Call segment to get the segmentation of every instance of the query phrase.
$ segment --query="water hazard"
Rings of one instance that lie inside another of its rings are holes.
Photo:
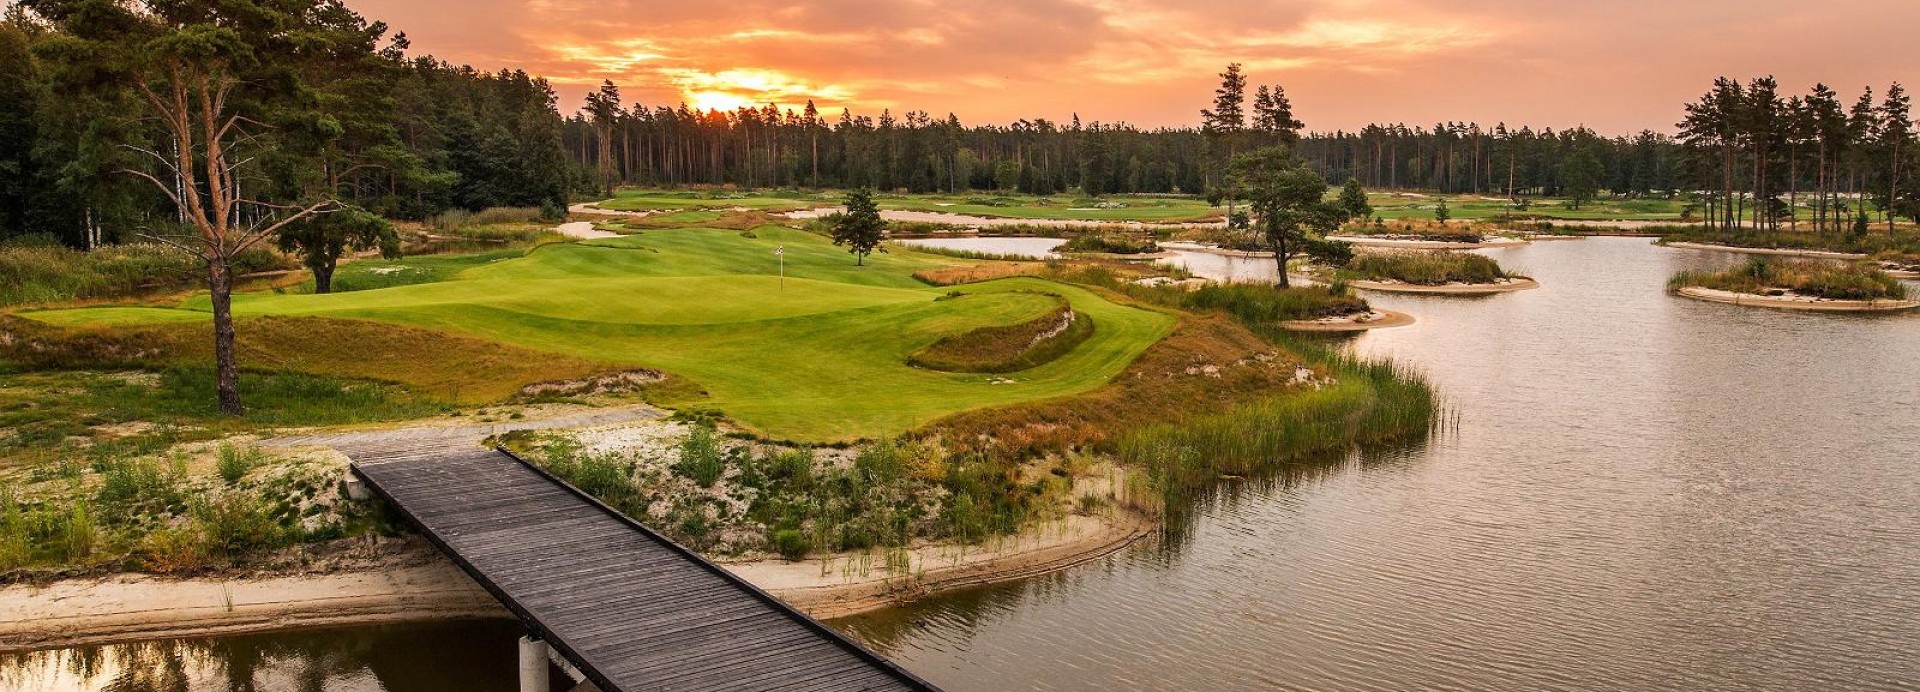
[[[952,595],[836,624],[949,690],[1280,689],[1342,690],[1914,689],[1920,681],[1920,354],[1920,314],[1865,316],[1801,314],[1689,301],[1664,294],[1664,280],[1677,269],[1733,265],[1735,254],[1655,248],[1644,239],[1598,238],[1488,251],[1509,268],[1540,279],[1539,290],[1473,298],[1368,295],[1379,306],[1418,315],[1418,324],[1357,337],[1353,349],[1399,360],[1429,375],[1459,418],[1453,430],[1415,449],[1378,450],[1337,463],[1229,484],[1181,511],[1166,537],[1056,576]],[[513,689],[515,624],[461,622],[90,647],[0,657],[0,688],[32,691],[308,689],[405,692]]]

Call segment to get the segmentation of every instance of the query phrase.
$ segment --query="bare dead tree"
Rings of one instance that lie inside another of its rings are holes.
[[[233,157],[253,138],[245,129],[257,122],[230,110],[230,96],[241,83],[222,60],[172,57],[160,60],[151,79],[137,81],[136,86],[171,141],[170,153],[135,148],[160,163],[160,170],[173,180],[140,169],[126,171],[152,182],[175,206],[182,221],[182,234],[145,233],[152,240],[197,257],[205,263],[214,319],[214,338],[219,408],[228,415],[244,413],[239,395],[234,323],[231,308],[233,258],[290,224],[335,207],[332,199],[301,206],[275,204],[242,195],[242,170],[252,159]]]

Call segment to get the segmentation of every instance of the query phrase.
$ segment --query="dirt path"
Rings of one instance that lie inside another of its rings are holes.
[[[385,449],[425,449],[433,447],[467,449],[477,446],[487,437],[516,430],[554,430],[655,420],[665,417],[666,411],[645,405],[593,409],[571,408],[545,415],[538,413],[526,419],[495,422],[479,422],[455,419],[396,427],[300,434],[264,439],[257,443],[261,448],[282,449],[302,447],[331,447],[349,455],[361,452]]]

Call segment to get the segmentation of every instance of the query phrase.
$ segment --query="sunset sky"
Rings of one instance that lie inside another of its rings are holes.
[[[1920,82],[1920,3],[1903,0],[1595,0],[1578,4],[1529,0],[1228,0],[1202,3],[1171,0],[826,0],[821,2],[608,0],[348,0],[349,5],[408,34],[416,50],[484,69],[520,67],[553,80],[569,113],[587,89],[608,78],[621,85],[628,103],[731,108],[744,103],[795,106],[812,97],[826,113],[917,109],[979,125],[1031,118],[1125,121],[1145,127],[1195,124],[1226,62],[1243,62],[1254,84],[1283,84],[1310,130],[1352,129],[1371,121],[1430,125],[1443,119],[1563,127],[1584,124],[1609,134],[1671,130],[1684,102],[1702,93],[1715,75],[1776,75],[1795,94],[1822,80],[1851,100],[1868,84],[1878,93],[1891,81]]]

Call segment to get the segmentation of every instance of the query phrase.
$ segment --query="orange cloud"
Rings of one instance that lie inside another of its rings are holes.
[[[656,0],[347,0],[356,9],[408,31],[417,50],[483,68],[520,67],[553,80],[567,109],[604,78],[620,84],[628,103],[717,109],[771,103],[795,108],[812,98],[823,110],[955,112],[970,124],[1037,117],[1131,122],[1147,126],[1192,124],[1211,95],[1215,74],[1228,62],[1242,62],[1256,84],[1284,84],[1301,117],[1314,129],[1354,128],[1367,122],[1502,121],[1559,127],[1584,124],[1615,132],[1672,128],[1681,103],[1698,95],[1716,74],[1776,74],[1793,89],[1820,79],[1847,90],[1897,80],[1920,81],[1920,47],[1898,29],[1920,20],[1920,4],[1889,0],[1813,5],[1787,0],[1598,0],[1574,4],[1536,0],[1047,0],[976,0],[961,5],[927,0],[739,0],[727,3],[669,3]]]

